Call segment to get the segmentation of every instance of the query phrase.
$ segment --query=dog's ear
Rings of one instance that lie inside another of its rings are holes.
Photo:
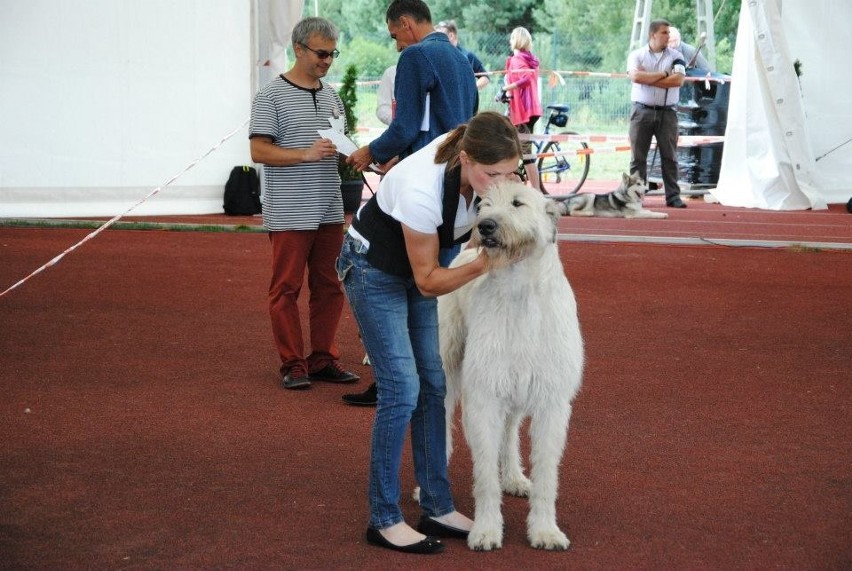
[[[629,183],[639,185],[646,186],[646,181],[645,181],[637,174],[632,174],[629,178]]]

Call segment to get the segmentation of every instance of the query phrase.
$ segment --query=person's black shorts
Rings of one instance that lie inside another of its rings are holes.
[[[538,115],[530,118],[529,123],[518,125],[516,127],[519,134],[532,134],[535,124],[539,118]],[[532,142],[529,140],[521,141],[522,145],[522,152],[524,155],[528,155],[532,153]],[[524,164],[530,164],[537,161],[534,159],[523,159]]]

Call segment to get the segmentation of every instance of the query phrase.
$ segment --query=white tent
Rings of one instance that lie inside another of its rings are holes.
[[[846,203],[852,195],[852,184],[842,175],[852,170],[852,111],[847,101],[852,83],[841,46],[846,23],[852,22],[852,3],[847,0],[821,0],[817,2],[792,0],[744,0],[741,11],[734,62],[724,150],[718,187],[713,193],[723,204],[777,210],[825,208],[827,203]],[[798,79],[793,68],[796,61],[801,63],[802,75]]]
[[[286,68],[284,52],[292,26],[301,14],[303,0],[253,0],[245,3],[231,0],[73,0],[62,2],[47,0],[0,0],[0,217],[113,216],[124,212],[176,174],[180,178],[133,210],[134,215],[222,213],[223,186],[233,165],[250,164],[246,123],[258,84]],[[215,147],[203,161],[194,161]],[[217,146],[231,132],[234,136]]]

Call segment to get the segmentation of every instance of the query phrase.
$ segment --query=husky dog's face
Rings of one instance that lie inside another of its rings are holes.
[[[629,175],[623,172],[621,188],[625,191],[625,196],[632,202],[639,202],[641,203],[647,190],[647,184],[636,174]]]

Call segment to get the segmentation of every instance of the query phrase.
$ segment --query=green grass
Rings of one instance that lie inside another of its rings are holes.
[[[244,233],[261,233],[266,231],[262,226],[200,224],[140,222],[125,222],[119,221],[112,224],[108,229],[123,230],[164,231],[221,232]],[[104,225],[104,221],[46,219],[0,219],[0,226],[5,227],[30,228],[59,228],[82,229],[96,229]]]

